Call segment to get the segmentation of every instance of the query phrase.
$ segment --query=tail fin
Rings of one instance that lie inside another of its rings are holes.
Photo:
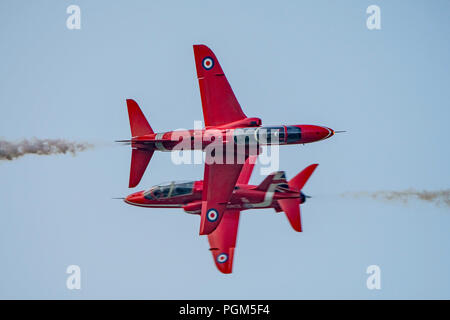
[[[131,162],[129,182],[129,187],[132,188],[138,185],[144,173],[153,154],[155,150],[150,150],[132,149],[132,153]]]
[[[317,168],[318,164],[313,164],[307,167],[299,173],[292,179],[289,182],[289,187],[297,191],[300,191],[306,183],[316,168]]]
[[[148,149],[140,149],[133,145],[133,138],[132,141],[132,152],[130,172],[129,183],[129,187],[132,188],[138,185],[143,175],[154,152],[154,150]],[[139,136],[150,134],[154,133],[152,129],[146,119],[143,113],[136,102],[131,99],[126,99],[132,138]]]
[[[278,200],[278,204],[280,205],[282,211],[284,211],[293,229],[299,232],[303,231],[302,230],[301,218],[300,205],[300,198],[296,199],[286,199]],[[317,168],[318,164],[312,164],[304,169],[288,182],[290,189],[300,192],[316,168]]]
[[[151,127],[147,121],[143,113],[136,102],[131,99],[126,99],[128,111],[131,131],[131,136],[133,137],[145,135],[154,133]]]
[[[271,185],[284,185],[288,186],[288,183],[286,179],[285,172],[283,171],[278,171],[272,173],[265,178],[256,188],[256,190],[265,191],[267,191]]]

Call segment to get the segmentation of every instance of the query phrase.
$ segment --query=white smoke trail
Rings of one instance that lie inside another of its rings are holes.
[[[11,142],[3,140],[0,140],[0,160],[13,160],[28,154],[44,155],[61,154],[71,153],[73,156],[77,153],[94,147],[94,145],[87,143],[72,142],[61,139],[40,139],[34,138],[29,140],[25,139],[18,142]]]
[[[406,204],[409,200],[416,199],[424,201],[438,205],[444,204],[445,206],[450,207],[450,189],[447,189],[435,191],[419,191],[412,189],[401,191],[387,191],[365,192],[347,192],[340,195],[344,197],[360,198],[365,197],[371,198],[376,200],[393,201],[398,201],[402,202]]]

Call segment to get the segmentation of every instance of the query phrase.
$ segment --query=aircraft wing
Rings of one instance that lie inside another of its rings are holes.
[[[216,265],[219,270],[224,273],[231,273],[232,271],[234,252],[236,244],[240,213],[240,210],[226,210],[222,219],[218,227],[213,232],[208,235],[208,239],[210,246],[210,250]],[[245,163],[239,176],[237,182],[243,184],[247,184],[249,180],[255,164],[256,156],[250,156]]]
[[[205,163],[202,198],[201,218],[200,227],[200,235],[209,234],[215,230],[219,224],[235,186],[243,166],[243,164],[227,164],[225,163],[221,164],[213,163],[211,164]]]
[[[247,118],[243,112],[223,71],[214,53],[206,45],[193,45],[196,67],[200,90],[205,126],[217,126]]]
[[[223,217],[222,221],[215,231],[208,235],[208,239],[210,246],[210,250],[213,256],[213,258],[218,269],[223,273],[231,273],[232,271],[234,253],[236,242],[240,214],[239,210],[226,210]]]

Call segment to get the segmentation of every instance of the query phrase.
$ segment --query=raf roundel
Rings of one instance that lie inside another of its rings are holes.
[[[225,263],[228,259],[228,255],[224,253],[220,254],[217,257],[217,262],[220,263]]]
[[[217,210],[213,209],[210,209],[207,213],[207,217],[208,221],[213,222],[215,222],[218,218],[219,215],[218,214]]]
[[[203,59],[202,64],[204,69],[208,70],[212,69],[214,65],[214,61],[213,58],[212,58],[208,56]]]

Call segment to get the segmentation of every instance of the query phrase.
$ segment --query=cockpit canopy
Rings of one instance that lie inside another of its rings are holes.
[[[235,129],[234,134],[234,139],[235,143],[239,145],[258,144],[277,144],[294,143],[300,141],[301,137],[301,129],[297,126],[277,126],[273,127],[268,127],[246,128],[239,128]]]
[[[177,182],[173,181],[171,182],[162,184],[154,186],[149,190],[144,193],[144,197],[149,200],[154,200],[174,197],[179,196],[188,195],[193,193],[194,181],[186,182]]]

